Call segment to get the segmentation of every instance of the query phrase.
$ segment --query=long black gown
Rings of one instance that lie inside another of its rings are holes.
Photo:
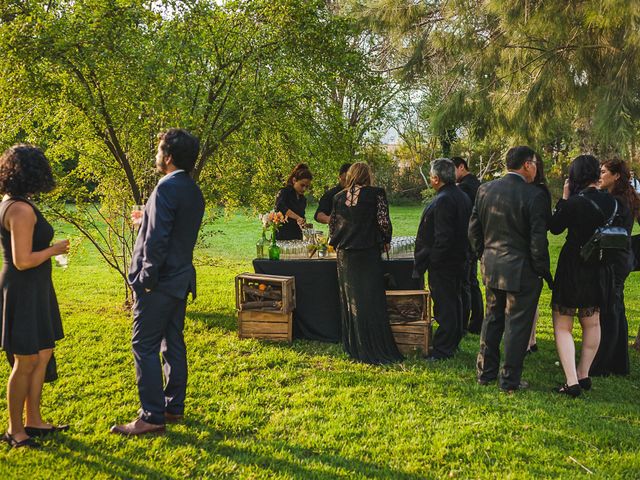
[[[633,257],[630,247],[626,250],[606,252],[613,267],[614,287],[609,304],[610,308],[601,310],[600,318],[601,330],[601,338],[599,348],[590,370],[590,376],[619,375],[626,375],[630,373],[630,368],[628,346],[628,323],[624,300],[624,284],[633,267]],[[626,228],[630,235],[634,221],[632,213],[626,200],[621,197],[617,197],[620,211],[615,223]]]
[[[329,225],[331,238],[330,242],[337,250],[337,262],[341,307],[343,348],[353,359],[372,364],[383,364],[403,360],[402,356],[398,350],[391,332],[387,311],[384,278],[381,256],[381,245],[391,242],[392,226],[389,218],[388,205],[384,189],[373,187],[363,187],[358,191],[351,192],[358,199],[350,207],[347,202],[347,191],[342,191],[335,196]]]

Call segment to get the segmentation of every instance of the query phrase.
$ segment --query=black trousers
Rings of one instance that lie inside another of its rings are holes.
[[[186,348],[183,335],[186,306],[186,299],[180,299],[158,292],[152,291],[135,298],[132,344],[139,396],[141,404],[140,417],[145,421],[155,424],[165,424],[164,413],[183,414],[186,394],[187,374]]]
[[[465,269],[463,265],[459,268],[445,269],[428,269],[428,280],[429,288],[433,302],[434,316],[438,326],[433,338],[433,349],[432,356],[438,358],[447,358],[453,356],[456,352],[463,335],[462,285]]]
[[[466,265],[466,270],[462,285],[463,325],[464,329],[476,334],[480,333],[484,316],[484,303],[477,276],[477,267],[478,263],[476,259],[472,258]]]
[[[481,332],[480,343],[480,350],[477,360],[477,369],[478,379],[484,381],[493,381],[499,377],[499,387],[506,390],[517,388],[520,383],[523,367],[534,318],[542,286],[542,280],[532,273],[524,272],[522,278],[520,291],[513,292],[486,287],[486,297],[487,309]],[[500,371],[500,344],[504,334],[504,362]]]

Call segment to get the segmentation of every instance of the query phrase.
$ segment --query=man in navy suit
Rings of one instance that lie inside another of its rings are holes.
[[[199,150],[199,140],[185,130],[172,129],[160,134],[155,166],[163,175],[147,202],[135,246],[128,278],[135,295],[132,343],[138,389],[141,405],[138,418],[128,424],[112,426],[111,432],[129,436],[165,432],[165,422],[174,423],[183,419],[187,379],[187,361],[183,333],[187,295],[196,296],[196,273],[192,262],[194,249],[204,213],[204,200],[200,189],[189,174],[195,164]]]
[[[430,180],[431,186],[438,192],[433,200],[424,210],[417,233],[414,260],[414,276],[422,276],[427,270],[429,288],[434,304],[434,315],[439,326],[433,338],[433,351],[429,360],[442,360],[452,357],[456,352],[463,335],[462,283],[468,258],[469,246],[467,235],[468,225],[471,212],[471,201],[455,184],[455,167],[451,159],[441,158],[431,162]]]

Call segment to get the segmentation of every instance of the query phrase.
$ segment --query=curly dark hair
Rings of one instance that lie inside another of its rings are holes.
[[[196,163],[199,152],[200,144],[199,139],[186,130],[182,129],[173,128],[158,134],[160,149],[165,157],[171,156],[173,160],[173,164],[178,168],[184,170],[188,173],[192,171]]]
[[[17,144],[4,151],[0,158],[0,193],[15,196],[23,196],[51,191],[54,187],[55,183],[49,162],[41,149],[32,145],[22,144]]]

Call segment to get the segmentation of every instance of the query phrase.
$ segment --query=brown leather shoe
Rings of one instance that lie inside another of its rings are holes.
[[[175,424],[180,423],[184,421],[184,415],[180,414],[174,414],[167,412],[165,412],[164,417],[165,417],[165,421],[166,423]]]
[[[118,434],[126,436],[136,436],[148,434],[165,434],[165,425],[151,424],[139,418],[129,423],[122,425],[115,425],[110,428],[110,433]]]

